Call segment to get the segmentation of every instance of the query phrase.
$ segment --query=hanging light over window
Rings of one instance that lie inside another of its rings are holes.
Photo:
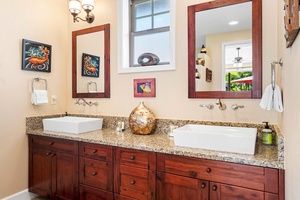
[[[91,12],[94,8],[94,0],[82,0],[82,6],[81,3],[79,0],[69,0],[69,10],[70,12],[73,16],[73,21],[75,22],[79,22],[79,19],[86,22],[91,23],[94,21],[94,16]],[[85,18],[85,19],[80,18],[78,15],[81,11],[81,6],[87,14]]]
[[[236,48],[238,52],[238,56],[234,58],[234,62],[233,66],[236,67],[241,67],[242,65],[242,60],[243,58],[239,56],[239,50],[242,48],[239,47],[237,48]]]

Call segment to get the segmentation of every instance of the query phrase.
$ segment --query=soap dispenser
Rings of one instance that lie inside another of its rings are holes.
[[[265,126],[263,130],[262,131],[262,144],[267,145],[272,145],[273,141],[272,142],[273,137],[272,135],[272,131],[269,126],[268,123],[269,122],[262,122],[265,123]]]

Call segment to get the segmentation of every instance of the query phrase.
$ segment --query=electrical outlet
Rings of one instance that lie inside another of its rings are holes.
[[[57,101],[57,96],[56,95],[52,95],[51,98],[51,103],[52,105],[56,105]]]

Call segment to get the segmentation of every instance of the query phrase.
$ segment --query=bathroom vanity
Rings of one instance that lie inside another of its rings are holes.
[[[284,200],[284,172],[280,145],[269,147],[263,146],[257,143],[255,155],[248,155],[174,146],[174,140],[163,133],[157,133],[145,136],[132,134],[130,131],[118,132],[104,125],[103,130],[95,131],[77,135],[45,131],[41,129],[27,129],[29,141],[29,191],[53,199],[147,199],[165,200],[170,199],[199,199],[203,200],[233,199]]]

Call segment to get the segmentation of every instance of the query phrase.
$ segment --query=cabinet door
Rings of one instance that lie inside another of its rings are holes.
[[[32,148],[29,155],[29,191],[39,195],[42,196],[49,197],[51,193],[51,152],[47,150]]]
[[[157,190],[157,199],[160,200],[209,200],[209,185],[208,181],[204,181],[196,179],[179,176],[176,175],[166,174],[158,172],[157,175],[157,181],[158,185]]]
[[[113,200],[113,194],[110,192],[109,192],[102,190],[87,186],[82,186],[84,185],[80,186],[80,200]]]
[[[264,199],[264,192],[260,191],[243,188],[239,187],[233,186],[217,183],[211,182],[210,185],[210,200],[260,200]]]
[[[55,199],[68,199],[72,200],[77,199],[78,195],[78,156],[74,155],[65,154],[59,153],[53,153],[52,156],[52,191],[55,197]]]

